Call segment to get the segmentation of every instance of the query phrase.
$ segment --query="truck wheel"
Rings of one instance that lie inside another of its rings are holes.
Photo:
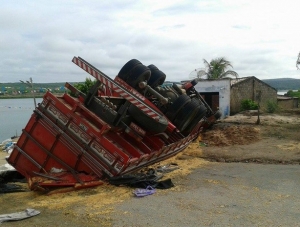
[[[181,109],[177,115],[174,120],[174,124],[181,132],[185,130],[187,127],[192,121],[194,119],[200,108],[200,107],[196,101],[192,99],[192,101],[188,103]]]
[[[151,73],[150,69],[146,66],[142,64],[138,65],[136,65],[131,71],[131,72],[128,77],[126,81],[130,86],[138,90],[140,90],[139,85],[139,83],[145,81],[147,82],[149,79],[151,75]]]
[[[214,113],[214,117],[218,120],[222,115],[223,114],[219,111],[217,111]]]
[[[126,81],[128,78],[130,74],[130,73],[135,67],[136,66],[140,64],[142,64],[139,60],[135,59],[131,59],[133,60],[128,61],[121,69],[118,74],[118,77],[126,82]]]
[[[191,99],[188,95],[182,94],[184,95],[181,95],[176,99],[175,100],[168,109],[165,114],[168,118],[169,120],[173,121],[176,116],[181,109],[188,103],[192,100]]]
[[[166,78],[166,77],[167,76],[154,65],[152,64],[147,67],[151,70],[151,76],[149,80],[148,81],[148,85],[153,88],[157,88],[156,87],[163,84]]]
[[[199,109],[195,117],[182,133],[183,134],[186,136],[193,130],[198,123],[206,114],[207,110],[205,106],[204,105],[200,105],[202,106],[199,106]]]
[[[137,107],[134,105],[130,105],[129,109],[128,107],[128,112],[138,124],[139,125],[144,129],[150,132],[155,133],[160,133],[165,131],[168,125],[168,123],[167,119],[163,117],[158,121],[152,118],[142,111]]]

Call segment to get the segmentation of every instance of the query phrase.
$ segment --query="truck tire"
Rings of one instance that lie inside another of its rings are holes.
[[[200,105],[199,108],[199,109],[195,117],[191,122],[186,128],[186,129],[183,130],[182,134],[186,136],[190,134],[190,133],[195,127],[202,118],[206,115],[207,109],[204,105]]]
[[[214,116],[216,119],[217,121],[220,117],[221,119],[222,113],[220,111],[216,111],[214,114]]]
[[[132,69],[130,74],[129,74],[127,79],[126,82],[128,84],[132,87],[138,90],[140,90],[139,85],[139,83],[144,81],[148,82],[149,79],[151,75],[151,73],[150,69],[146,66],[142,64],[138,64]]]
[[[192,100],[192,101],[186,104],[178,113],[174,120],[174,124],[181,132],[185,130],[195,117],[198,112],[200,108],[198,102],[193,99]]]
[[[140,126],[147,131],[148,131],[152,133],[160,133],[165,131],[168,125],[168,120],[165,118],[164,117],[162,118],[158,121],[152,118],[145,113],[137,107],[134,105],[130,105],[129,109],[128,107],[128,112],[132,117],[138,124]]]
[[[188,103],[192,100],[191,99],[188,95],[183,94],[178,97],[168,109],[165,114],[168,118],[169,120],[173,121],[176,116],[181,109]]]
[[[142,64],[139,60],[135,59],[131,59],[133,60],[128,61],[121,69],[118,74],[118,77],[126,82],[126,81],[128,78],[131,72],[137,65]]]
[[[166,78],[166,76],[162,71],[158,69],[155,65],[152,64],[147,67],[151,70],[151,76],[149,80],[148,81],[148,85],[153,88],[157,88],[156,87],[163,84]]]

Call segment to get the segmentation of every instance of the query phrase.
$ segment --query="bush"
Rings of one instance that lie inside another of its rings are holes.
[[[250,99],[244,99],[246,100],[242,100],[241,105],[241,110],[257,110],[258,108],[258,103],[257,103],[254,101]]]
[[[273,101],[267,101],[267,112],[270,113],[274,113],[278,108],[278,106],[277,102]]]
[[[290,90],[286,93],[286,96],[292,97],[296,97],[300,98],[300,90],[296,91]]]
[[[74,84],[74,87],[77,88],[77,89],[85,94],[87,94],[89,90],[96,82],[96,80],[91,80],[90,78],[86,78],[85,82]]]

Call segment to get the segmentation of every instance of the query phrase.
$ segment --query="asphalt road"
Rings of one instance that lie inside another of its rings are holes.
[[[224,226],[300,226],[300,165],[284,165],[241,163],[211,163],[210,165],[197,169],[183,181],[184,190],[174,191],[166,190],[162,193],[158,193],[142,198],[134,198],[121,204],[116,206],[113,221],[113,226],[118,227],[124,226],[129,227],[143,227],[147,226],[160,227],[173,227]]]

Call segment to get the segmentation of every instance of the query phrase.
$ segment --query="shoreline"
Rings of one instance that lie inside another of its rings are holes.
[[[32,98],[32,99],[35,98],[43,98],[45,94],[45,93],[37,95],[36,95],[33,97],[34,96],[20,95],[0,95],[0,99],[23,99]],[[63,93],[51,93],[56,96],[65,94]]]

